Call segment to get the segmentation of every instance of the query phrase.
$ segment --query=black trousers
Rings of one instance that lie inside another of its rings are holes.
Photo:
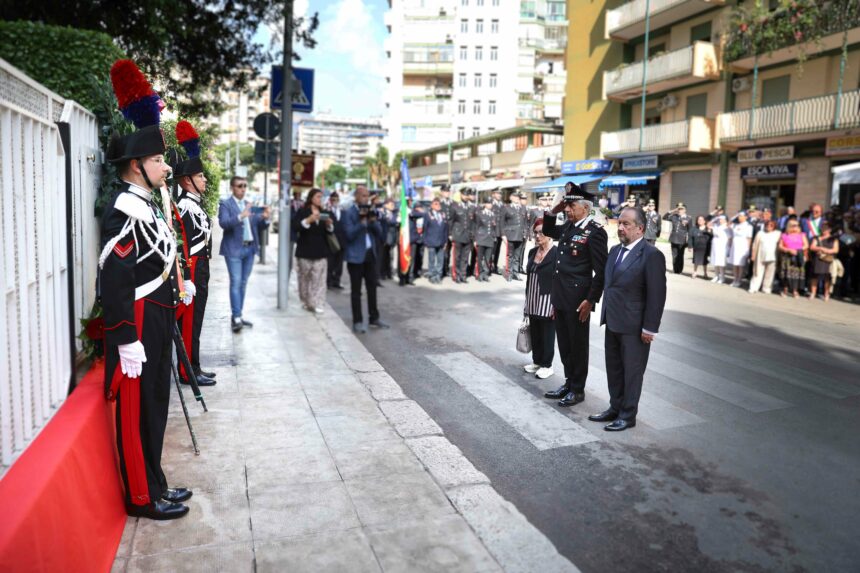
[[[446,242],[443,261],[442,274],[443,277],[450,275],[450,263],[452,246],[452,242],[450,240]]]
[[[684,266],[684,257],[685,251],[687,244],[677,244],[671,243],[671,249],[673,265],[673,271],[676,275],[682,273]]]
[[[610,409],[618,413],[620,418],[626,420],[635,420],[638,410],[638,405],[641,394],[644,374],[646,368],[650,350],[650,344],[642,342],[640,333],[632,334],[613,333],[607,326],[605,334],[605,351],[606,369],[610,399]]]
[[[367,292],[369,321],[373,322],[379,319],[379,314],[377,306],[377,286],[378,282],[377,269],[377,260],[370,248],[366,253],[365,261],[361,264],[347,263],[347,267],[350,278],[351,292],[351,300],[353,323],[362,323],[363,319],[361,299],[361,293],[362,279],[364,281]]]
[[[192,352],[190,358],[191,365],[197,375],[201,372],[200,357],[200,339],[209,292],[208,285],[210,278],[209,258],[205,255],[198,258],[195,270],[194,282],[196,290],[196,294],[194,298],[194,310],[192,332]]]
[[[171,363],[173,347],[172,333],[176,318],[176,309],[145,301],[142,305],[142,316],[136,315],[136,320],[143,323],[139,328],[139,335],[146,357],[139,380],[139,397],[130,395],[125,396],[121,385],[116,398],[116,439],[122,479],[124,483],[126,503],[132,503],[129,481],[129,470],[141,478],[145,476],[150,502],[158,501],[168,487],[166,478],[160,466],[169,405],[171,377]],[[115,371],[119,366],[119,354],[116,346],[107,345],[105,374],[108,387]],[[136,404],[136,408],[128,414],[139,415],[139,425],[130,427],[123,427],[123,409],[127,411]],[[127,464],[125,443],[137,461]],[[135,451],[134,443],[140,439],[140,452]],[[138,505],[142,505],[141,500],[136,500]]]
[[[500,273],[498,265],[498,261],[500,256],[500,252],[502,241],[502,237],[496,237],[495,242],[493,253],[493,264],[492,268],[493,272]]]
[[[478,260],[480,273],[479,278],[483,279],[489,277],[492,269],[492,259],[494,246],[478,246]]]
[[[477,250],[474,245],[475,244],[470,243],[469,248],[470,254],[469,252],[468,266],[467,270],[468,276],[474,276],[476,275],[475,271],[477,262]]]
[[[343,263],[344,261],[343,248],[336,253],[328,255],[327,286],[330,287],[341,285],[343,270]]]
[[[525,252],[525,248],[527,243],[527,239],[524,239],[519,243],[517,255],[517,259],[518,263],[517,271],[520,275],[525,273],[523,266]]]
[[[411,256],[412,260],[411,264],[410,275],[413,279],[421,276],[423,265],[423,253],[424,245],[421,243],[411,243]]]
[[[552,366],[554,356],[555,338],[555,323],[553,319],[529,315],[529,326],[532,348],[532,359],[534,364],[548,368]]]
[[[456,242],[454,245],[456,271],[455,275],[457,279],[464,280],[468,277],[467,271],[467,267],[471,251],[472,251],[472,244],[469,242],[464,243]]]
[[[583,323],[579,319],[579,314],[575,309],[571,311],[556,309],[555,327],[557,336],[559,352],[564,367],[565,379],[565,385],[570,392],[580,393],[584,392],[588,372],[589,356],[589,342],[590,316]]]
[[[514,241],[508,240],[508,256],[506,272],[505,274],[508,279],[512,276],[518,273],[521,263],[521,258],[523,241]]]

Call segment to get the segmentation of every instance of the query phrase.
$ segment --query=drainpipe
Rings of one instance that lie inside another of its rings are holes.
[[[758,53],[755,54],[754,65],[753,88],[751,96],[751,104],[748,139],[753,140],[753,135],[755,115],[755,111],[758,89]]]
[[[717,204],[725,207],[727,200],[728,172],[729,170],[729,153],[720,148],[719,176],[719,180]],[[732,86],[734,74],[729,70],[726,77],[724,100],[724,112],[729,112],[734,109],[734,105],[735,95]]]
[[[646,7],[645,32],[643,66],[642,91],[641,100],[640,129],[638,150],[641,152],[643,148],[644,131],[646,112],[645,108],[646,102],[647,73],[648,69],[649,46],[650,34],[650,0],[646,0]]]
[[[848,30],[847,26],[843,33],[842,52],[840,62],[840,73],[838,85],[838,89],[835,107],[834,127],[839,129],[840,123],[841,101],[843,93],[843,88],[844,74],[847,56],[847,42]]]

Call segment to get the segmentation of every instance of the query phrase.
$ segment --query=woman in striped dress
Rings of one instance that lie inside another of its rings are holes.
[[[539,218],[533,224],[536,246],[529,251],[528,256],[526,288],[526,297],[524,309],[524,315],[528,316],[532,349],[533,363],[523,367],[527,373],[535,373],[536,378],[545,379],[553,375],[552,363],[553,363],[555,339],[554,310],[550,301],[550,294],[554,268],[552,263],[555,259],[555,247],[551,238],[542,234],[543,219]]]

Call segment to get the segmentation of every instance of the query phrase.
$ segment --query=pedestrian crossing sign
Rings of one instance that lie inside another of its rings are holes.
[[[314,70],[306,68],[292,68],[291,84],[292,100],[292,111],[301,112],[311,112],[313,108],[313,96]],[[270,100],[272,109],[282,109],[284,87],[282,66],[272,66],[272,74],[270,86]]]

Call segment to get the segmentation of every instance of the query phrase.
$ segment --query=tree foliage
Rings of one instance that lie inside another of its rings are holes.
[[[317,183],[320,184],[326,188],[330,188],[334,187],[336,183],[343,183],[346,179],[348,174],[346,168],[339,164],[334,164],[319,174]]]
[[[24,20],[58,26],[68,26],[105,33],[137,63],[151,81],[162,87],[162,97],[177,97],[179,105],[178,110],[181,116],[205,116],[219,111],[221,106],[216,97],[218,88],[225,86],[238,90],[246,90],[251,80],[259,76],[264,67],[275,61],[279,54],[277,49],[254,42],[253,37],[261,26],[276,26],[283,21],[284,1],[259,0],[229,1],[213,3],[207,0],[155,0],[134,4],[109,0],[0,0],[1,12],[5,20]],[[294,18],[294,39],[309,48],[316,46],[313,37],[318,21],[316,14],[307,19]],[[53,47],[61,58],[67,57],[65,44],[57,42]]]

